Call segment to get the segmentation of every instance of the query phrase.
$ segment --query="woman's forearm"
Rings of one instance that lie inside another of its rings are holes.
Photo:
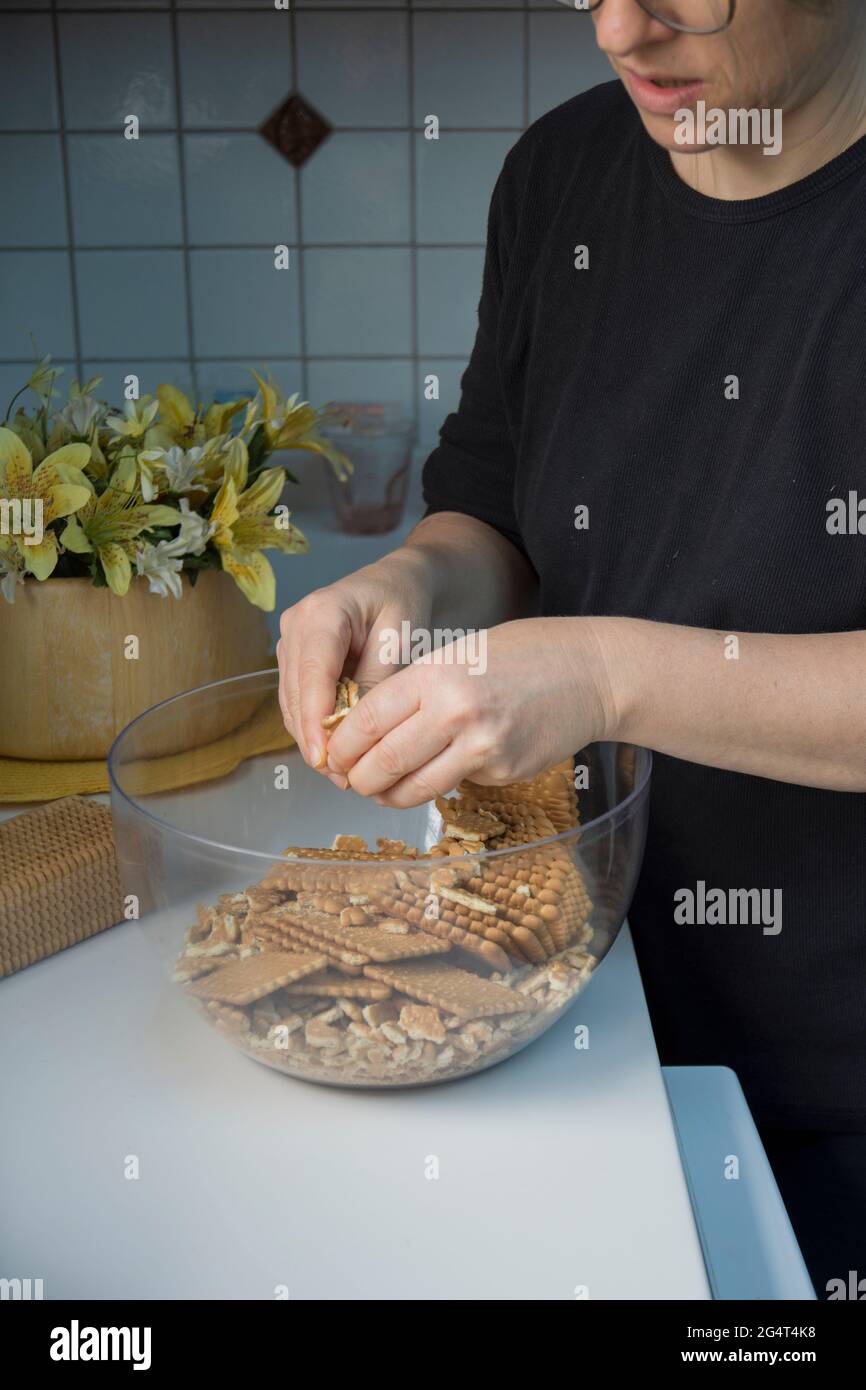
[[[408,551],[414,563],[421,559],[433,603],[433,623],[440,626],[482,629],[534,614],[537,607],[537,577],[520,552],[500,533],[486,524],[462,513],[440,512],[423,519],[411,532],[400,551],[394,552],[395,559]]]
[[[608,737],[634,742],[688,761],[798,784],[844,791],[866,791],[866,632],[794,636],[720,632],[625,618],[600,618],[590,620],[601,647]]]

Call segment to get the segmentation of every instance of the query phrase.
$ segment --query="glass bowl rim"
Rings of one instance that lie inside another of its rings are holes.
[[[190,842],[216,850],[253,859],[262,859],[273,865],[275,860],[289,864],[307,864],[311,861],[305,856],[284,855],[227,844],[185,831],[147,810],[122,789],[115,774],[115,758],[122,740],[141,722],[160,709],[192,695],[260,677],[268,677],[278,682],[277,667],[268,667],[261,670],[224,678],[179,692],[153,704],[126,724],[112,741],[106,760],[111,794],[116,793],[133,811],[161,829]],[[626,797],[592,820],[543,839],[462,856],[466,859],[487,863],[505,857],[563,843],[576,836],[582,839],[588,831],[601,826],[643,795],[650,781],[653,765],[653,750],[634,744],[622,744],[642,750],[646,757],[646,766],[643,775]],[[438,859],[409,859],[354,861],[356,868],[374,867],[407,868],[430,864],[432,870],[447,861],[442,857]],[[603,740],[615,743],[619,740]]]

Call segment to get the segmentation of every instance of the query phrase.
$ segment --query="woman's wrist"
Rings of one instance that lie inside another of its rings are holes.
[[[596,736],[597,740],[639,742],[640,680],[639,633],[635,630],[642,626],[637,620],[617,617],[583,617],[575,620],[580,626],[581,638],[576,656],[583,666],[588,662],[591,677],[598,697],[600,730]]]
[[[391,595],[392,603],[399,607],[405,607],[405,617],[420,622],[424,621],[424,614],[432,613],[438,583],[436,568],[428,554],[402,545],[356,573],[376,581]]]

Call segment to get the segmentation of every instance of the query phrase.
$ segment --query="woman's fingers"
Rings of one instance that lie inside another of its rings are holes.
[[[446,794],[456,787],[467,776],[472,775],[473,769],[467,765],[466,754],[458,742],[450,743],[435,757],[396,783],[376,798],[387,806],[399,809],[405,809],[423,804]]]
[[[322,720],[333,711],[336,687],[344,666],[352,634],[333,630],[325,631],[320,630],[306,652],[298,658],[299,710],[302,734],[309,761],[316,768],[324,767],[327,754],[328,734],[322,727]]]
[[[349,774],[350,783],[354,791],[366,796],[377,796],[404,780],[418,768],[431,762],[450,743],[450,733],[441,726],[431,722],[423,711],[418,711],[392,729],[354,763]]]
[[[327,738],[321,720],[333,710],[335,689],[352,642],[352,625],[349,615],[336,601],[328,602],[312,596],[283,614],[281,621],[282,636],[278,648],[280,667],[280,704],[287,726],[297,740],[306,761],[315,767],[324,767],[326,754]]]
[[[346,773],[350,772],[362,757],[388,734],[415,714],[420,707],[419,685],[414,668],[410,667],[393,675],[367,691],[358,703],[333,731],[328,743],[328,765],[331,770]]]

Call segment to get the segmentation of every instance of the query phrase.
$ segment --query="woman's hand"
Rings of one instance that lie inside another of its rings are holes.
[[[333,732],[328,744],[328,766],[334,773],[347,775],[353,790],[399,808],[417,805],[449,791],[467,776],[486,785],[500,785],[532,776],[606,734],[609,700],[602,653],[589,618],[537,618],[505,623],[486,632],[485,660],[479,660],[478,636],[472,644],[456,642],[410,664],[368,693]]]
[[[327,587],[313,592],[282,614],[277,652],[279,663],[279,699],[283,717],[309,765],[325,770],[325,751],[328,740],[320,721],[333,710],[336,684],[341,675],[348,672],[362,686],[374,687],[395,670],[380,639],[386,629],[400,631],[401,622],[408,620],[414,626],[429,627],[432,583],[423,553],[401,550]],[[343,787],[345,779],[328,774]]]

